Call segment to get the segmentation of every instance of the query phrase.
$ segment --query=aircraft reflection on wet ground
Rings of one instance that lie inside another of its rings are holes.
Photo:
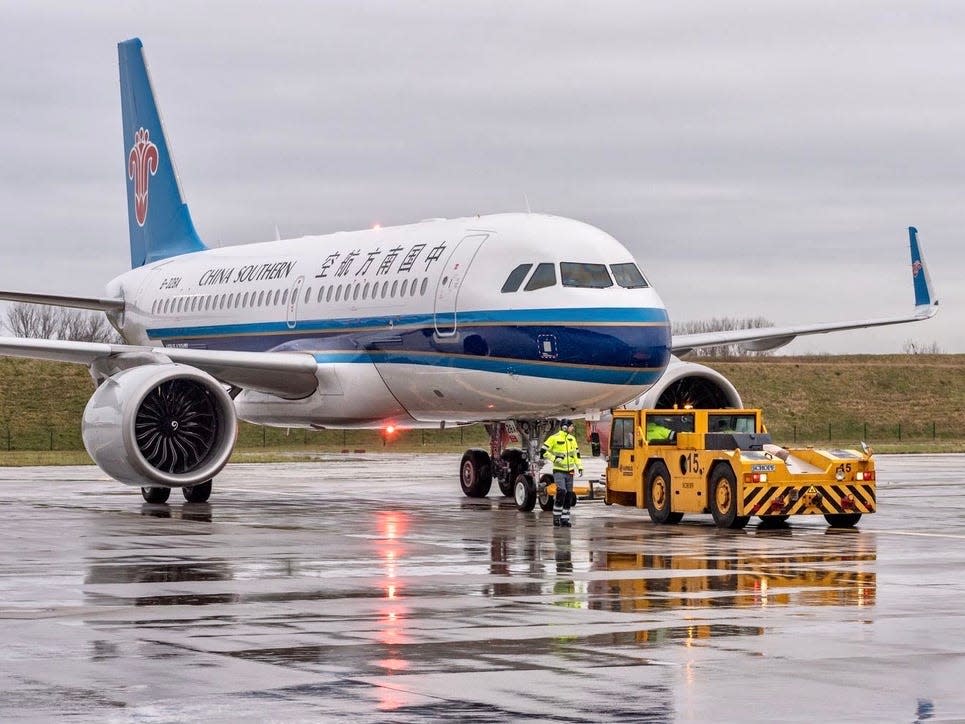
[[[418,487],[376,456],[332,464],[230,467],[210,504],[147,505],[110,487],[93,468],[0,472],[0,503],[18,544],[4,546],[0,615],[5,645],[0,672],[0,718],[118,715],[153,718],[305,719],[325,716],[375,721],[414,721],[437,718],[489,721],[535,716],[557,720],[707,720],[729,703],[742,720],[891,719],[965,714],[961,606],[965,536],[935,528],[935,487],[944,503],[964,503],[965,458],[881,459],[881,511],[850,531],[807,522],[777,529],[718,530],[710,521],[655,527],[641,511],[581,502],[574,511],[576,528],[554,530],[540,513],[524,514],[502,499],[467,500],[452,489],[449,456],[420,456]],[[762,709],[746,709],[744,692],[749,681],[780,696]],[[932,472],[920,484],[917,464]],[[22,486],[24,474],[41,479]]]

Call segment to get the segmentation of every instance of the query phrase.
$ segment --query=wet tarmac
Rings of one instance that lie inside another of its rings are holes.
[[[542,721],[944,721],[965,719],[965,456],[879,456],[878,513],[862,519],[857,530],[829,530],[822,518],[797,518],[786,528],[718,531],[704,515],[670,528],[653,526],[643,511],[583,501],[575,507],[573,530],[551,528],[547,513],[520,514],[507,498],[469,500],[455,482],[459,455],[390,456],[324,454],[315,464],[231,465],[216,482],[211,504],[186,504],[174,490],[170,505],[143,505],[138,491],[113,483],[93,467],[0,469],[0,720],[216,721],[327,720],[402,722],[448,719],[486,723],[526,718]],[[602,470],[601,461],[590,461],[588,474]]]

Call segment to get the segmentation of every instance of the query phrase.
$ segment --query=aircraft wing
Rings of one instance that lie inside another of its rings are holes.
[[[855,320],[840,322],[730,330],[691,334],[674,334],[671,343],[672,353],[679,356],[697,348],[739,343],[746,349],[753,351],[764,351],[778,348],[789,343],[799,336],[825,333],[829,332],[922,321],[937,314],[939,301],[934,295],[928,271],[924,263],[917,237],[917,229],[909,226],[909,239],[911,254],[912,278],[915,295],[915,306],[913,312],[907,315],[884,318]]]
[[[18,292],[0,290],[0,300],[21,302],[32,304],[38,304],[87,309],[108,312],[124,312],[125,304],[122,299],[67,296]]]
[[[318,364],[312,355],[304,353],[272,352],[253,352],[189,349],[7,337],[0,337],[0,356],[11,356],[83,364],[111,373],[137,364],[164,363],[182,363],[204,370],[220,381],[241,388],[257,390],[289,399],[299,399],[312,394],[318,386],[317,372]]]

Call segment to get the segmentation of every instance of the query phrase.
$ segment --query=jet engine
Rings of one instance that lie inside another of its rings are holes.
[[[706,366],[672,357],[667,369],[657,382],[644,394],[622,406],[631,409],[658,408],[665,409],[690,407],[701,409],[724,408],[738,408],[743,406],[740,396],[735,387],[721,374]]]
[[[104,380],[88,402],[83,417],[82,434],[85,447],[98,466],[113,478],[128,485],[177,487],[194,486],[210,480],[224,467],[235,443],[237,424],[234,403],[218,381],[201,370],[181,364],[145,364],[120,371]]]
[[[696,363],[683,361],[676,357],[672,357],[667,369],[657,382],[646,392],[621,406],[630,409],[647,409],[692,408],[703,409],[744,407],[739,393],[729,380],[711,368]],[[604,414],[598,422],[588,423],[587,433],[592,445],[594,455],[608,455],[611,418],[609,414]]]

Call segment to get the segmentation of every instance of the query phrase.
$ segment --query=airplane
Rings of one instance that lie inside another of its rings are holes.
[[[604,231],[572,219],[533,213],[501,213],[210,249],[197,234],[176,173],[139,38],[118,43],[131,268],[107,283],[104,297],[82,297],[14,291],[0,292],[0,299],[103,311],[125,341],[124,345],[0,337],[0,354],[86,364],[97,386],[83,414],[82,435],[87,452],[103,471],[120,482],[139,488],[147,503],[165,503],[174,487],[190,502],[206,502],[234,447],[238,420],[289,428],[434,428],[483,422],[490,438],[490,450],[466,450],[459,467],[461,489],[469,497],[487,496],[495,479],[503,495],[511,495],[520,476],[538,476],[541,440],[565,417],[596,419],[605,410],[628,403],[648,406],[741,404],[736,390],[720,373],[678,357],[693,348],[740,342],[758,350],[776,348],[801,335],[921,321],[938,310],[914,227],[909,230],[916,306],[911,313],[887,318],[673,336],[667,309],[625,246]]]

